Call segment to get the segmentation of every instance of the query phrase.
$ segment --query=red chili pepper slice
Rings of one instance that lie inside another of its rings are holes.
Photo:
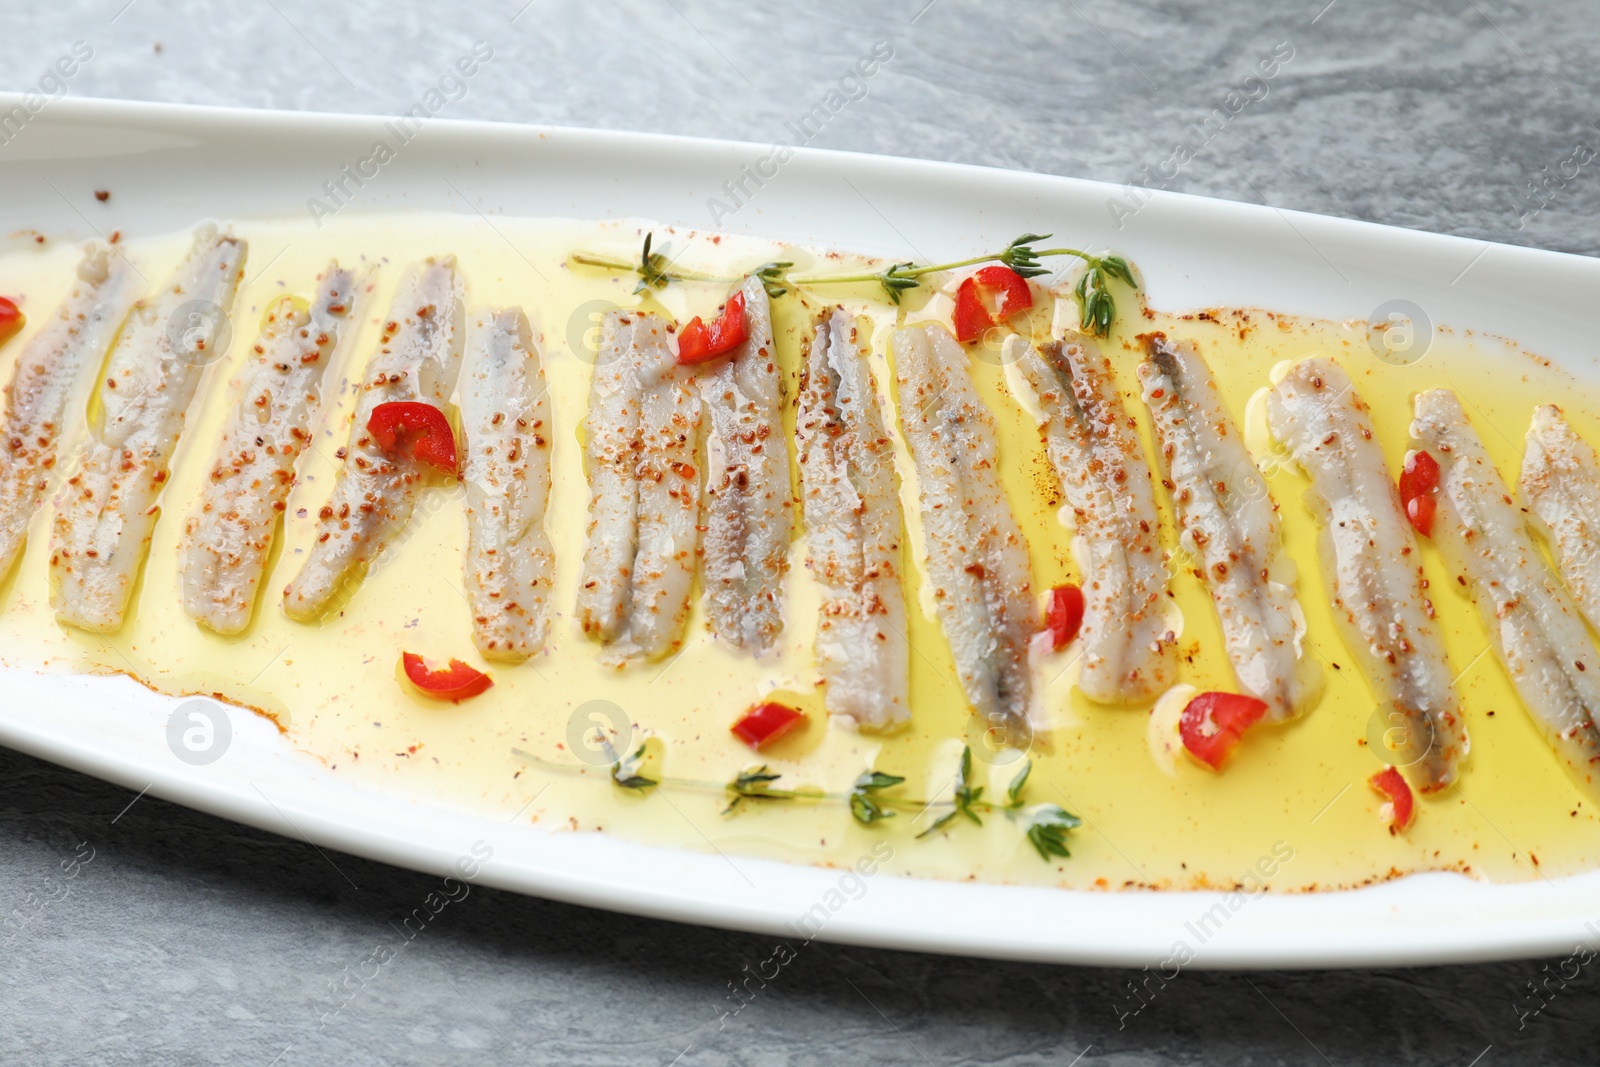
[[[445,415],[439,408],[424,402],[389,402],[377,406],[369,417],[367,428],[380,448],[386,452],[393,452],[402,434],[410,440],[412,457],[450,474],[457,473],[457,449],[453,432]]]
[[[429,667],[423,656],[403,651],[402,660],[404,672],[412,684],[426,696],[457,703],[480,694],[493,685],[490,676],[457,659],[451,659],[447,667],[435,669]]]
[[[727,301],[720,317],[707,326],[699,316],[692,318],[679,332],[677,362],[686,365],[705,362],[722,356],[741,345],[747,339],[747,326],[745,314],[745,299],[742,291],[736,291]]]
[[[1222,692],[1205,692],[1197,695],[1184,708],[1180,720],[1180,733],[1185,748],[1199,760],[1214,769],[1220,769],[1228,756],[1238,743],[1245,731],[1260,721],[1267,711],[1267,705],[1261,700],[1241,694]]]
[[[958,288],[952,324],[958,340],[963,343],[971,343],[980,339],[989,327],[1003,322],[1012,316],[1033,306],[1033,298],[1026,279],[1007,266],[993,265],[981,269],[963,281]]]
[[[957,340],[964,344],[976,342],[993,323],[992,317],[979,296],[975,280],[969,276],[958,288],[952,323]]]
[[[765,702],[746,712],[731,728],[732,733],[754,750],[758,750],[767,744],[789,733],[805,721],[806,717],[802,712],[779,703]]]
[[[1440,469],[1436,460],[1426,451],[1417,451],[1407,457],[1399,479],[1399,491],[1406,515],[1416,530],[1424,536],[1431,536],[1431,530],[1436,511],[1436,503],[1433,493],[1440,483]]]
[[[22,329],[26,322],[26,318],[14,302],[8,298],[0,297],[0,343],[4,343]]]
[[[1369,785],[1389,799],[1382,809],[1391,834],[1400,834],[1408,828],[1414,817],[1414,798],[1409,786],[1394,766],[1389,766],[1369,779]]]
[[[1050,592],[1046,614],[1047,627],[1052,635],[1054,650],[1060,650],[1072,642],[1080,631],[1085,609],[1085,597],[1077,585],[1067,584],[1054,587]]]

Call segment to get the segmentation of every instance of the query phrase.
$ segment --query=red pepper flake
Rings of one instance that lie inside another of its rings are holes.
[[[1410,454],[1405,461],[1399,480],[1399,490],[1403,506],[1408,519],[1416,530],[1424,536],[1430,536],[1436,510],[1436,501],[1432,493],[1440,483],[1440,467],[1428,451],[1417,451]]]
[[[103,203],[108,201],[111,195],[108,190],[95,190],[94,195],[96,200]]]
[[[1368,783],[1387,800],[1380,810],[1391,834],[1402,834],[1410,825],[1414,816],[1414,799],[1410,787],[1394,766],[1386,766],[1384,770],[1372,776]]]
[[[391,454],[403,435],[411,441],[411,453],[414,458],[449,474],[457,473],[457,447],[451,427],[443,412],[433,405],[422,402],[389,402],[377,406],[369,417],[367,429],[380,449]]]
[[[805,722],[806,716],[801,712],[781,703],[765,702],[746,712],[730,729],[733,734],[754,750],[759,750],[767,744],[789,733]]]
[[[1005,266],[993,265],[981,269],[963,281],[958,289],[952,323],[957,339],[964,344],[978,341],[989,327],[1001,324],[1014,315],[1033,307],[1033,300],[1028,283],[1019,273]]]
[[[1246,695],[1224,692],[1206,692],[1196,695],[1184,708],[1180,720],[1180,733],[1184,746],[1196,759],[1216,770],[1220,769],[1245,732],[1264,717],[1268,707],[1263,701]]]
[[[1052,636],[1052,648],[1058,651],[1070,644],[1077,636],[1081,627],[1085,609],[1085,600],[1081,590],[1077,585],[1065,584],[1054,587],[1050,592],[1046,612],[1047,628]]]
[[[8,298],[0,297],[0,343],[4,343],[22,329],[26,322],[26,318],[16,304]]]
[[[482,693],[493,685],[491,678],[486,674],[457,659],[451,659],[445,668],[431,668],[421,655],[403,651],[402,656],[403,670],[409,680],[424,696],[458,703]]]
[[[678,336],[678,363],[685,365],[706,362],[726,354],[745,342],[748,333],[745,312],[745,301],[742,291],[737,291],[727,301],[720,317],[707,326],[698,315],[687,322]]]

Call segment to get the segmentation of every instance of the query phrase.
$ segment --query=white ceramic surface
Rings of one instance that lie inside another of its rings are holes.
[[[898,159],[803,150],[723,228],[919,259],[918,246],[948,250],[994,246],[1025,230],[1050,229],[1084,247],[1113,246],[1141,266],[1153,306],[1249,305],[1325,317],[1363,319],[1390,299],[1411,300],[1435,322],[1507,336],[1587,377],[1599,371],[1587,317],[1600,286],[1600,261],[1192,197],[1159,193],[1117,230],[1107,203],[1123,191],[1093,182]],[[242,822],[415,869],[444,873],[479,840],[494,849],[477,880],[531,894],[678,920],[781,934],[836,886],[840,872],[645,848],[594,834],[555,834],[466,811],[355,788],[291,749],[265,721],[240,711],[226,757],[200,768],[173,759],[165,734],[174,704],[125,679],[48,677],[0,671],[0,742],[82,771]],[[50,186],[117,190],[106,224],[130,236],[176,230],[200,217],[241,218],[301,213],[326,179],[368,153],[383,119],[63,100],[40,110],[0,161],[0,235],[33,226],[61,239],[93,236],[88,221]],[[581,218],[638,216],[709,228],[708,198],[771,149],[747,144],[435,120],[369,185],[353,210],[420,209]],[[1192,966],[1257,967],[1414,963],[1564,952],[1600,922],[1600,871],[1579,877],[1495,886],[1448,874],[1423,875],[1360,891],[1250,898],[1196,952]],[[1004,958],[1154,965],[1224,900],[1216,893],[1094,893],[920,881],[877,875],[865,895],[830,914],[819,936],[827,940]],[[0,114],[22,100],[0,94]]]

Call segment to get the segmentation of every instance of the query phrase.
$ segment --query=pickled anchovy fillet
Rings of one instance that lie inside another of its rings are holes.
[[[1524,518],[1452,391],[1440,389],[1420,393],[1415,399],[1411,431],[1417,447],[1427,450],[1439,464],[1440,478],[1432,536],[1462,587],[1478,605],[1494,647],[1523,702],[1580,787],[1591,797],[1600,800],[1600,729],[1595,720],[1600,707],[1600,659],[1578,611],[1537,551]]]
[[[1270,433],[1289,450],[1311,481],[1305,500],[1321,522],[1319,555],[1325,569],[1335,623],[1381,702],[1403,717],[1402,739],[1393,760],[1420,791],[1435,791],[1450,784],[1469,745],[1462,711],[1441,638],[1432,623],[1433,609],[1425,598],[1420,555],[1365,404],[1342,369],[1326,359],[1314,358],[1296,363],[1268,396]]]
[[[349,436],[328,503],[319,512],[316,538],[303,565],[284,593],[284,611],[292,618],[306,622],[323,615],[347,581],[354,581],[405,528],[411,518],[425,481],[422,466],[405,448],[386,453],[366,428],[375,408],[389,402],[424,402],[443,408],[456,386],[463,351],[464,295],[454,256],[434,257],[408,269],[393,298],[380,347],[367,361]]]
[[[847,715],[868,729],[889,729],[909,719],[909,654],[901,567],[903,523],[892,444],[880,414],[873,376],[858,346],[854,318],[839,307],[821,315],[808,354],[800,391],[797,432],[808,568],[822,590],[815,644],[816,661],[825,681],[824,701],[829,713]]]
[[[699,546],[699,445],[702,421],[700,400],[689,368],[678,366],[668,323],[657,315],[615,309],[604,316],[587,417],[586,463],[590,481],[590,518],[578,592],[578,615],[581,629],[621,658],[661,656],[681,642]]]
[[[192,248],[160,293],[135,305],[113,345],[99,384],[100,421],[91,431],[81,462],[68,480],[53,523],[50,560],[51,604],[59,620],[91,631],[112,632],[121,627],[158,515],[157,499],[167,479],[174,450],[208,363],[221,357],[225,326],[241,281],[247,244],[206,225],[197,230]]]
[[[218,633],[237,634],[248,626],[281,514],[295,479],[295,462],[311,439],[311,430],[321,406],[322,384],[355,300],[353,275],[332,262],[320,279],[312,305],[303,308],[291,297],[282,297],[269,309],[250,360],[241,375],[235,405],[226,421],[198,507],[187,520],[180,564],[180,591],[185,612]]]
[[[1552,545],[1560,574],[1578,605],[1590,622],[1600,628],[1600,459],[1593,448],[1570,427],[1557,406],[1547,405],[1536,408],[1528,434],[1520,479],[1520,490],[1543,534]]]
[[[1167,574],[1149,468],[1134,425],[1117,391],[1110,364],[1087,337],[1068,332],[1061,340],[1036,349],[1017,336],[1007,340],[1007,354],[1034,394],[1048,455],[1068,506],[1074,514],[1077,551],[1083,571],[1084,616],[1080,634],[1083,649],[1078,688],[1096,702],[1132,702],[1156,696],[1176,681],[1176,640],[1168,620]]]
[[[792,502],[787,449],[781,421],[782,390],[778,372],[768,299],[762,280],[751,276],[742,284],[748,327],[747,340],[710,373],[700,374],[700,391],[709,415],[703,574],[706,587],[708,625],[717,638],[759,654],[771,649],[783,627],[783,581],[787,570],[792,521]]]
[[[1028,653],[1030,640],[1041,624],[1033,594],[1027,544],[1001,487],[995,420],[980,400],[968,372],[966,353],[942,326],[901,328],[893,335],[901,424],[917,473],[929,579],[962,686],[974,710],[992,726],[1015,736],[1028,727],[1033,688]]]
[[[1242,691],[1267,703],[1269,717],[1277,722],[1306,711],[1321,691],[1321,671],[1303,646],[1304,622],[1296,599],[1293,564],[1284,558],[1274,502],[1262,476],[1221,399],[1207,365],[1191,342],[1172,343],[1159,334],[1145,337],[1148,357],[1137,370],[1152,417],[1184,547],[1198,559],[1222,626],[1225,648]]]
[[[464,565],[465,584],[473,614],[475,644],[485,657],[514,662],[524,660],[545,646],[549,623],[549,600],[554,574],[554,554],[543,525],[551,487],[551,417],[541,355],[532,338],[529,322],[520,309],[477,311],[470,326],[460,394],[460,407],[466,439],[463,464],[469,536]]]
[[[0,472],[0,577],[9,572],[25,544],[29,524],[43,502],[51,471],[56,469],[58,444],[68,403],[90,367],[98,368],[133,298],[133,272],[127,261],[105,244],[90,244],[77,267],[73,286],[52,319],[30,341],[19,357],[6,390],[5,412],[0,422],[0,442],[4,442],[6,462]]]

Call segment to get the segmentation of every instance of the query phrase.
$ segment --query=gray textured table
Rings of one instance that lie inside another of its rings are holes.
[[[1000,0],[894,0],[864,19],[848,3],[799,8],[686,0],[629,4],[510,0],[403,7],[374,0],[274,0],[234,11],[199,0],[102,0],[9,6],[0,33],[0,84],[29,89],[76,40],[94,52],[66,87],[72,95],[388,114],[404,109],[478,38],[497,52],[449,115],[773,141],[879,38],[893,42],[894,56],[860,99],[831,119],[815,144],[1123,181],[1160,169],[1176,143],[1236,88],[1254,99],[1169,182],[1174,189],[1581,253],[1600,254],[1600,161],[1566,169],[1579,146],[1600,146],[1600,22],[1593,0],[1512,6],[1504,0],[1297,0],[1281,3],[1076,0],[1048,9]],[[972,961],[818,945],[721,1026],[729,984],[770,951],[768,939],[617,916],[477,888],[323,1023],[329,985],[361,962],[432,885],[423,876],[340,855],[343,879],[310,847],[122,790],[0,750],[0,909],[49,900],[0,945],[0,1058],[9,1063],[330,1063],[931,1064],[1596,1063],[1597,978],[1590,967],[1528,1015],[1545,961],[1347,973],[1182,974],[1139,1013],[1118,1019],[1129,972]],[[1294,54],[1267,83],[1245,78],[1286,41]],[[61,862],[93,853],[63,881]]]

